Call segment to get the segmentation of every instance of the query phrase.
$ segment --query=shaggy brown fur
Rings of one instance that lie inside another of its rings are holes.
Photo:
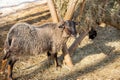
[[[31,55],[38,54],[46,52],[54,56],[57,63],[57,52],[61,50],[66,43],[66,42],[71,35],[76,35],[76,31],[75,24],[73,21],[65,21],[65,22],[57,24],[55,23],[50,23],[44,24],[38,27],[35,27],[30,25],[26,23],[20,23],[16,24],[9,30],[5,43],[4,49],[5,55],[3,59],[4,62],[7,59],[9,59],[9,64],[8,79],[12,79],[12,72],[13,66],[17,59],[20,59],[20,57],[24,58],[25,55]],[[58,63],[57,64],[58,66]]]

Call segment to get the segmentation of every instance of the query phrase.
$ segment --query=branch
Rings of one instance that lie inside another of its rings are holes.
[[[88,33],[89,31],[88,29],[87,31],[83,31],[79,36],[73,43],[68,50],[71,55],[73,55],[73,53],[81,42],[85,37]]]
[[[85,1],[87,0],[83,0],[81,9],[80,10],[80,21],[83,13],[83,10],[85,5]]]
[[[76,4],[77,4],[78,0],[70,0],[67,10],[67,11],[64,18],[66,20],[71,20],[72,19],[75,8]]]
[[[70,54],[74,54],[73,53],[81,42],[88,33],[89,32],[89,28],[88,30],[85,31],[84,29],[83,31],[79,36],[73,43],[68,50]],[[85,4],[85,0],[83,0],[80,12],[80,20],[82,15],[84,8]]]
[[[55,0],[47,0],[49,9],[50,9],[51,17],[52,15],[53,22],[58,23],[59,21],[57,13],[55,8],[54,1]]]
[[[73,43],[70,47],[69,49],[65,49],[64,47],[63,52],[63,53],[65,56],[64,57],[65,61],[69,67],[72,67],[72,62],[70,58],[70,54],[73,54],[74,50],[75,51],[79,44],[84,38],[87,34],[88,34],[89,30],[87,31],[83,31],[80,35]],[[75,7],[76,4],[78,0],[71,0],[71,1],[69,7],[68,6],[68,11],[67,11],[65,16],[65,20],[69,20],[72,19],[73,14]],[[85,1],[86,0],[83,0],[82,9],[81,7],[82,10],[80,11],[81,13],[81,17],[82,15],[83,9],[84,9]],[[72,6],[70,6],[70,5],[74,5]],[[75,1],[74,3],[72,2]],[[67,54],[67,55],[66,56],[66,54]]]

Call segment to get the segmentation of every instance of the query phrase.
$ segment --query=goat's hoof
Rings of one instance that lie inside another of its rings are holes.
[[[62,66],[60,65],[58,65],[55,67],[62,68]]]
[[[50,68],[52,64],[50,62],[49,64],[48,62],[47,67]]]
[[[10,77],[8,78],[6,79],[8,80],[15,80],[11,77]]]
[[[56,68],[56,70],[59,70],[63,67],[61,65],[57,65]]]

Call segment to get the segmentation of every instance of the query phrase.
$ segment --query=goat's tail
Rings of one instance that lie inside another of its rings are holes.
[[[10,47],[12,42],[12,39],[8,38],[10,37],[7,37],[4,44],[4,54],[6,54],[10,51]]]

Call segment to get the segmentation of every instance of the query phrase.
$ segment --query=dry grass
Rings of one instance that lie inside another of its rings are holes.
[[[47,64],[47,59],[46,54],[42,54],[38,56],[31,56],[22,61],[17,61],[19,62],[15,64],[14,71],[14,77],[18,80],[120,80],[120,37],[120,31],[112,27],[103,27],[105,28],[100,27],[98,28],[97,29],[98,34],[97,36],[93,41],[87,38],[86,36],[85,38],[74,53],[74,54],[72,57],[73,62],[75,66],[73,68],[71,71],[67,70],[65,65],[61,66],[63,67],[57,70],[56,69],[54,66],[50,66],[50,68]],[[50,22],[51,20],[50,14],[47,7],[43,5],[41,7],[36,7],[29,10],[30,11],[27,10],[21,11],[2,18],[0,18],[1,25],[0,26],[0,40],[1,44],[0,49],[2,49],[3,43],[3,42],[10,27],[15,23],[21,21],[25,21],[31,24],[37,25],[41,24],[45,22]],[[2,79],[2,76],[0,76],[1,77],[0,79]],[[34,8],[34,12],[33,10]]]

